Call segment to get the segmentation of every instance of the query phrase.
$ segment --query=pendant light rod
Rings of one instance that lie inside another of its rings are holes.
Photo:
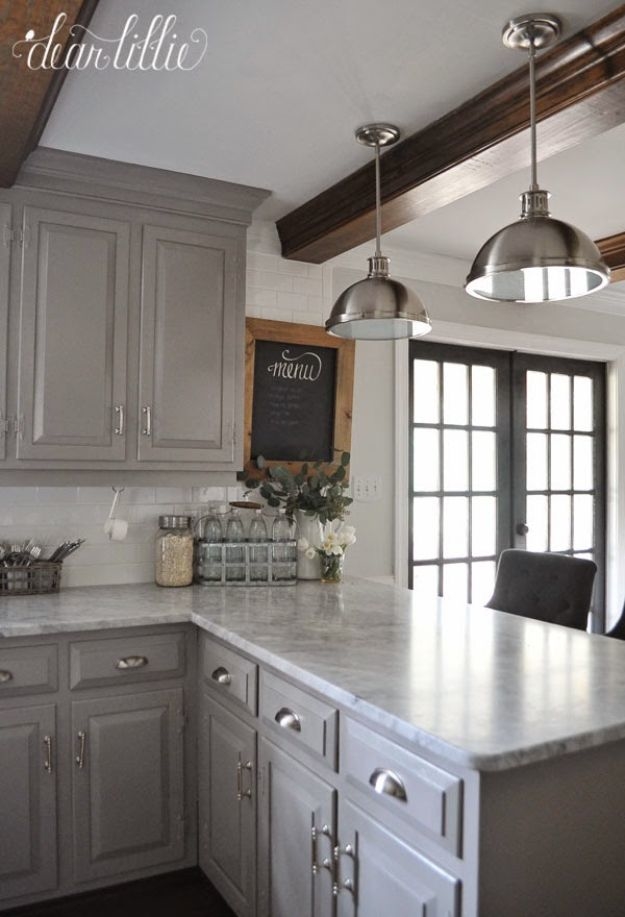
[[[535,40],[533,28],[530,26],[528,30],[529,49],[528,47],[529,59],[530,101],[530,125],[531,147],[531,171],[530,190],[535,191],[539,190],[537,179],[537,140],[536,117],[536,91],[535,68],[535,59],[536,53]]]
[[[375,257],[381,257],[381,188],[380,165],[380,146],[379,139],[376,139],[375,146],[375,170],[376,192],[376,242]]]

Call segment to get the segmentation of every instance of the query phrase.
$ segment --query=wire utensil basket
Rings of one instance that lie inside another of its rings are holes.
[[[0,595],[35,595],[59,592],[60,587],[62,563],[41,561],[27,566],[0,567]]]

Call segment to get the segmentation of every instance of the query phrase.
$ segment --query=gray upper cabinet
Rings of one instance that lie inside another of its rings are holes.
[[[184,853],[184,788],[183,747],[179,737],[183,724],[183,688],[126,696],[113,696],[72,703],[74,846],[74,878],[78,882],[110,876],[120,876],[131,871],[182,860]]]
[[[57,882],[56,825],[55,705],[6,709],[0,712],[0,900],[55,889]]]
[[[237,345],[237,274],[243,255],[236,240],[220,236],[149,225],[143,228],[141,315],[140,411],[138,454],[140,462],[217,463],[229,468],[234,461],[235,405],[235,353]]]
[[[9,204],[0,203],[0,461],[6,457],[6,444],[9,431],[9,421],[7,415],[8,328],[8,317],[9,299],[11,238],[13,233],[11,223],[12,209]]]
[[[129,226],[123,222],[98,217],[25,206],[23,213],[23,236],[21,290],[19,384],[17,409],[20,429],[15,453],[18,460],[124,461],[125,456],[124,413],[126,408],[129,247]]]
[[[242,467],[246,228],[267,191],[218,181],[56,150],[35,149],[11,189],[0,189],[0,484],[153,484],[167,475],[167,484],[206,484],[205,472],[212,472],[214,483],[234,483],[234,473]]]

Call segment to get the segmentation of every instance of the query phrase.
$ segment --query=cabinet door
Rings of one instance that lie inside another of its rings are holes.
[[[330,917],[333,911],[332,878],[331,866],[335,821],[336,790],[314,773],[267,740],[261,738],[259,752],[260,803],[259,814],[259,913],[263,917]]]
[[[396,917],[460,917],[460,882],[418,852],[401,841],[379,823],[348,800],[341,798],[339,810],[339,827],[341,850],[337,871],[338,894],[338,917],[379,917],[386,914]],[[351,845],[351,851],[344,853],[346,845]]]
[[[183,697],[182,688],[129,696],[114,696],[72,703],[73,755],[74,868],[76,882],[107,876],[117,876],[132,870],[173,862],[184,856],[183,747]]]
[[[128,288],[129,230],[127,224],[99,217],[25,207],[21,289],[20,357],[18,414],[22,430],[17,442],[17,459],[35,460],[108,461],[125,459],[125,439],[122,414],[125,409]]]
[[[143,243],[140,395],[139,460],[157,462],[232,463],[234,459],[235,380],[237,335],[237,241],[164,227],[145,226]]]
[[[0,461],[6,457],[6,444],[8,431],[5,425],[7,418],[7,380],[8,340],[8,314],[11,250],[11,205],[4,203],[0,203]]]
[[[57,870],[56,779],[53,744],[55,735],[55,706],[16,708],[0,711],[0,899],[54,889],[57,884]]]
[[[199,777],[200,865],[238,915],[244,917],[254,913],[255,865],[255,812],[256,800],[255,731],[241,720],[204,694],[200,700]]]

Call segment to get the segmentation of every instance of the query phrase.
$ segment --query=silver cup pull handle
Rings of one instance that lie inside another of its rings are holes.
[[[213,671],[211,677],[212,679],[222,685],[226,686],[231,684],[232,678],[230,674],[226,668],[220,666]]]
[[[131,655],[131,656],[120,658],[117,662],[115,667],[120,670],[137,669],[148,665],[149,661],[147,657],[139,655]]]
[[[390,796],[407,803],[408,799],[405,786],[401,778],[394,772],[390,770],[382,768],[376,768],[371,775],[369,779],[369,783],[376,793]]]
[[[12,680],[13,676],[12,672],[5,670],[0,670],[0,684],[6,683]]]
[[[281,727],[290,729],[296,732],[301,732],[301,721],[299,716],[293,711],[283,706],[275,715],[275,722]]]

